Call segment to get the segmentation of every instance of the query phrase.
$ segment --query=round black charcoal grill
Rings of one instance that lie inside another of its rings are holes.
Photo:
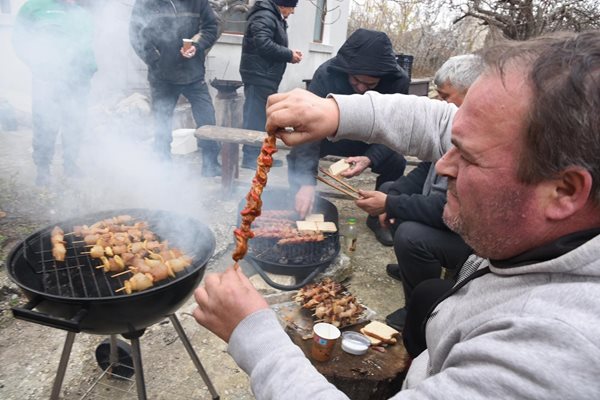
[[[60,222],[34,233],[13,249],[7,259],[8,276],[22,289],[29,301],[25,306],[12,308],[13,315],[17,318],[69,331],[50,398],[58,398],[75,334],[79,332],[111,335],[110,346],[102,349],[110,358],[99,362],[103,368],[111,367],[121,359],[130,359],[122,355],[124,346],[120,345],[115,338],[117,333],[131,340],[132,360],[139,400],[146,398],[139,343],[139,338],[143,335],[145,328],[166,318],[170,319],[192,360],[214,398],[219,398],[174,312],[188,299],[203,277],[207,263],[213,253],[215,246],[214,236],[208,227],[195,219],[176,213],[167,211],[139,209],[127,209],[100,212]],[[175,278],[168,278],[158,282],[148,289],[130,294],[118,290],[132,274],[125,274],[113,278],[114,273],[105,273],[98,259],[93,259],[85,252],[90,251],[81,238],[68,234],[77,225],[87,225],[119,215],[131,215],[135,221],[145,221],[161,242],[167,240],[170,248],[178,248],[192,258],[192,264],[176,274]],[[64,262],[55,261],[52,255],[51,232],[55,225],[61,227],[65,233],[66,258]]]
[[[277,238],[268,238],[256,237],[249,240],[248,245],[248,252],[246,258],[258,273],[270,286],[282,290],[294,290],[302,287],[311,282],[320,273],[326,270],[338,254],[340,249],[339,232],[327,233],[322,241],[280,245]],[[264,191],[262,197],[263,203],[262,210],[289,210],[294,203],[294,196],[289,191],[281,189],[269,189]],[[312,212],[323,214],[325,221],[333,222],[338,226],[338,211],[334,204],[317,196]],[[274,282],[265,272],[275,274],[292,276],[296,277],[296,283],[291,285],[284,285]],[[240,212],[245,206],[246,202],[244,198],[239,205]],[[301,219],[297,214],[291,217],[295,220]],[[238,217],[238,226],[240,221]]]

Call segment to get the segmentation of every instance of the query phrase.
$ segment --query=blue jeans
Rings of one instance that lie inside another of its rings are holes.
[[[267,87],[249,84],[244,84],[244,94],[245,98],[243,110],[243,128],[252,130],[265,131],[266,119],[266,104],[268,96],[277,92],[272,89]],[[254,161],[258,156],[260,152],[260,147],[247,145],[244,145],[242,149],[244,159]]]
[[[87,107],[90,85],[90,81],[73,81],[75,82],[41,80],[34,77],[32,87],[33,161],[38,168],[44,169],[49,167],[54,155],[56,138],[60,131],[63,150],[63,163],[66,169],[74,168],[80,149],[87,116]]]
[[[182,95],[190,102],[195,123],[197,127],[205,125],[215,125],[215,111],[207,85],[203,80],[187,84],[175,84],[163,81],[150,81],[151,94],[152,98],[152,109],[155,121],[155,130],[154,149],[158,155],[165,159],[170,159],[170,144],[172,140],[172,121],[174,110],[180,95]],[[219,144],[215,141],[207,140],[201,140],[199,143],[203,150],[203,157],[207,158],[211,158],[216,161],[220,148]]]

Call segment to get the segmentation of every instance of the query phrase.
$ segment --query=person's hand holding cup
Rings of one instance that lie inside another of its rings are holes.
[[[193,40],[191,39],[184,39],[186,38],[182,39],[182,46],[179,52],[183,55],[182,56],[187,58],[191,58],[195,55],[196,51],[195,45],[194,47],[193,44]]]

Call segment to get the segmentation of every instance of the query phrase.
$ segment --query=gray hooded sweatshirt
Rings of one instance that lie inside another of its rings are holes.
[[[600,236],[596,236],[572,250],[550,260],[523,265],[495,266],[488,260],[473,255],[466,262],[454,293],[437,305],[426,326],[428,349],[413,361],[407,375],[404,389],[392,399],[596,399],[600,397],[600,269]],[[450,127],[456,108],[446,103],[413,96],[395,95],[384,100],[375,92],[360,96],[335,97],[340,109],[340,126],[335,139],[351,139],[382,142],[398,151],[432,161],[436,160],[450,147]],[[230,340],[228,350],[240,367],[249,374],[256,399],[348,399],[316,371],[300,349],[293,344],[281,327],[274,312],[268,309],[259,311],[247,317],[235,329]],[[375,114],[390,115],[391,109],[396,117],[392,120]],[[473,279],[466,279],[466,273],[476,271]]]

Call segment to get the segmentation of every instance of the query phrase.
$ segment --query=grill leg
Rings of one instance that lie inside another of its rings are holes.
[[[175,314],[171,314],[169,317],[177,333],[185,348],[206,385],[211,395],[214,400],[218,400],[220,398],[209,377],[201,363],[190,342],[178,319]]]
[[[109,361],[110,365],[114,365],[119,361],[118,354],[117,342],[116,335],[112,334],[110,336],[110,350]]]
[[[67,366],[74,341],[75,336],[76,332],[71,332],[69,331],[66,338],[58,368],[56,376],[54,382],[50,398],[52,400],[58,400],[60,392],[64,378]]]
[[[139,400],[147,400],[146,391],[142,365],[140,345],[139,341],[139,337],[132,337],[130,339],[132,346],[132,357],[134,368],[136,384],[137,395]]]

